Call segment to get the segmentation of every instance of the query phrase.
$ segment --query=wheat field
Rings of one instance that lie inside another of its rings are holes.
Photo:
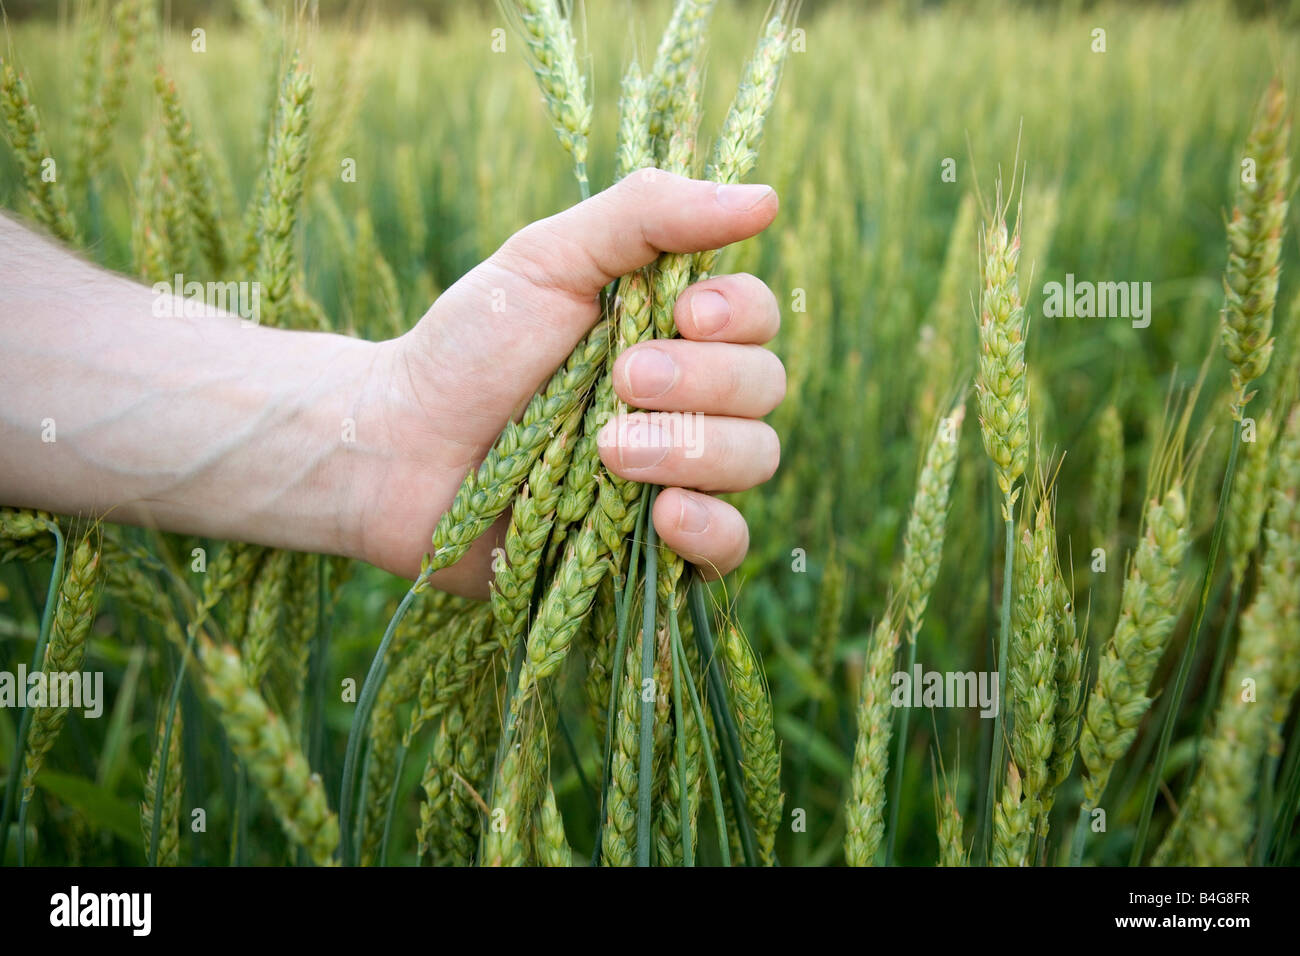
[[[1300,299],[1291,133],[1300,45],[1293,23],[1214,2],[1051,8],[1008,2],[758,4],[681,2],[712,14],[698,57],[700,143],[687,168],[702,176],[737,92],[752,88],[765,37],[777,37],[783,61],[749,181],[773,185],[782,211],[766,233],[721,252],[716,271],[755,273],[777,293],[789,395],[769,420],[782,437],[782,466],[772,482],[732,499],[750,521],[751,551],[738,572],[705,588],[667,551],[638,573],[640,488],[603,544],[639,590],[593,585],[576,616],[529,596],[563,577],[562,544],[533,549],[529,575],[487,605],[438,595],[364,565],[23,511],[0,511],[0,672],[16,673],[49,637],[39,668],[103,672],[103,717],[0,707],[0,772],[6,776],[3,864],[526,864],[1293,865],[1300,856],[1300,509]],[[108,268],[154,281],[223,257],[279,287],[280,323],[382,340],[406,332],[439,294],[523,225],[580,201],[573,142],[562,142],[576,75],[591,112],[583,168],[593,193],[618,178],[629,63],[649,69],[674,3],[578,4],[568,21],[550,0],[455,8],[438,16],[311,17],[252,0],[205,24],[201,53],[187,22],[163,23],[154,3],[120,0],[6,25],[0,206]],[[574,71],[540,93],[525,32],[537,24],[545,54],[572,22]],[[265,157],[296,170],[285,234],[268,227]],[[1073,290],[1124,284],[1120,314],[1083,315]],[[598,388],[603,351],[567,365],[577,394]],[[634,692],[647,664],[680,680],[649,703]],[[581,419],[570,405],[525,419],[520,428]],[[516,495],[522,473],[495,510],[537,520]],[[29,157],[58,159],[53,188]],[[387,626],[385,669],[365,680]],[[29,117],[38,116],[44,145],[31,149]]]

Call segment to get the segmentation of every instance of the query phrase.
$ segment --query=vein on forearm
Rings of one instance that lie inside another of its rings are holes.
[[[0,219],[0,481],[0,502],[72,513],[88,513],[175,530],[304,549],[333,550],[344,548],[341,509],[351,474],[347,461],[378,453],[372,445],[343,448],[343,418],[358,416],[369,365],[369,344],[328,334],[294,333],[243,325],[237,317],[156,318],[152,290],[84,263],[71,254]]]

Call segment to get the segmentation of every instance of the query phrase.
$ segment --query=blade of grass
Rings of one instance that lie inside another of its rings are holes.
[[[747,865],[758,866],[757,842],[747,813],[739,761],[740,748],[739,735],[731,709],[721,666],[716,654],[707,608],[705,604],[703,580],[697,569],[692,572],[690,591],[690,608],[702,662],[707,671],[709,690],[709,709],[717,719],[720,744],[726,769],[725,774],[733,802],[742,845]]]
[[[721,788],[707,728],[704,711],[695,684],[695,680],[687,661],[679,632],[670,635],[676,660],[680,664],[684,681],[701,736],[701,750],[710,784],[719,847],[723,867],[732,866]],[[689,831],[683,826],[683,834]]]
[[[359,757],[369,716],[386,672],[386,656],[398,625],[418,593],[417,589],[426,577],[422,576],[406,593],[390,621],[369,669],[361,690],[349,734],[344,764],[339,805],[340,851],[343,865],[350,866],[355,864],[355,850],[353,843],[352,809]]]
[[[604,821],[606,812],[610,778],[615,718],[618,712],[618,693],[622,683],[630,602],[636,584],[643,536],[647,522],[648,509],[644,507],[645,491],[643,495],[641,509],[634,532],[629,564],[629,571],[620,594],[617,579],[614,588],[616,604],[617,635],[613,659],[613,668],[608,706],[602,772],[601,799],[591,866],[598,866],[600,862]]]
[[[681,673],[682,665],[677,651],[681,641],[676,599],[669,602],[668,613],[672,670],[672,698],[674,715],[679,798],[678,803],[679,824],[684,866],[691,867],[695,866],[693,837],[690,827],[689,800],[689,784],[687,762],[684,711],[681,690]],[[702,734],[704,728],[697,724]]]
[[[1201,745],[1205,725],[1212,710],[1221,681],[1228,651],[1234,632],[1234,627],[1239,609],[1242,589],[1239,582],[1233,584],[1228,612],[1221,629],[1210,673],[1206,683],[1207,693],[1196,720],[1193,732],[1194,745],[1191,760],[1185,775],[1185,782],[1181,792],[1180,805],[1185,800],[1199,765]]]
[[[408,749],[400,741],[397,746],[396,757],[396,766],[394,776],[394,784],[390,791],[387,802],[384,825],[378,859],[380,866],[387,866],[387,852],[398,791]]]
[[[190,634],[177,667],[168,706],[167,716],[163,730],[163,739],[159,756],[159,766],[155,786],[153,807],[159,808],[163,806],[168,758],[170,754],[170,742],[186,669],[189,660],[193,654],[199,631],[199,627],[190,627]],[[162,813],[156,812],[151,815],[151,825],[148,866],[156,867]]]
[[[985,804],[984,834],[985,838],[985,859],[991,859],[993,834],[992,817],[996,791],[1004,758],[1005,730],[1007,657],[1009,641],[1014,547],[1014,505],[1008,495],[1004,508],[1004,557],[999,638],[997,656],[997,668],[999,688],[998,709],[994,722]]]
[[[579,786],[593,813],[599,813],[599,804],[596,798],[595,793],[582,767],[580,755],[568,723],[563,714],[557,711],[556,715],[556,722],[578,779]]]
[[[1275,819],[1273,827],[1272,846],[1269,851],[1269,862],[1273,865],[1278,865],[1281,861],[1294,821],[1300,813],[1300,733],[1293,733],[1289,741],[1281,777],[1285,781],[1284,796]]]

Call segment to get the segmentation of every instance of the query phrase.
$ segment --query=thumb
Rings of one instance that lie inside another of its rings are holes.
[[[563,212],[535,222],[513,235],[488,259],[447,290],[416,329],[418,350],[443,368],[439,378],[474,380],[473,401],[487,417],[515,411],[557,368],[599,317],[599,291],[613,280],[653,261],[662,252],[692,252],[718,248],[755,235],[770,224],[779,208],[776,193],[767,185],[727,185],[691,179],[650,168],[631,173],[616,185]]]
[[[617,278],[653,261],[662,252],[686,253],[718,248],[757,234],[772,222],[778,209],[777,195],[770,186],[754,184],[726,185],[687,178],[648,167],[628,175],[616,185],[557,215],[535,222],[512,236],[493,257],[500,265],[579,298],[595,298],[600,289]]]

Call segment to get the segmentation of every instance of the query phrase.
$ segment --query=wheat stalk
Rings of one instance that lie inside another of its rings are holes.
[[[902,611],[907,627],[906,671],[910,674],[916,661],[917,643],[930,593],[940,568],[951,487],[955,473],[961,430],[965,414],[965,403],[958,403],[947,417],[940,422],[930,442],[918,477],[916,490],[903,541],[903,556],[900,564],[898,588],[903,600]],[[891,862],[897,832],[897,815],[901,796],[902,772],[909,736],[910,708],[903,708],[898,718],[895,757],[895,771],[889,811],[885,863]]]
[[[287,303],[294,271],[294,236],[305,179],[307,156],[307,134],[313,90],[311,74],[295,57],[289,67],[280,92],[276,128],[269,146],[266,189],[258,216],[258,251],[256,274],[262,285],[260,322],[271,325],[277,324]]]
[[[929,596],[940,568],[950,494],[956,466],[961,430],[965,415],[965,403],[958,403],[941,422],[926,452],[903,540],[903,557],[901,563],[900,593],[904,596],[904,612],[908,627],[907,640],[914,643],[920,631]]]
[[[136,51],[137,39],[142,33],[142,8],[144,4],[139,0],[123,0],[114,6],[111,16],[114,38],[108,61],[103,71],[97,99],[93,110],[89,111],[89,122],[85,131],[84,152],[76,158],[73,181],[80,185],[93,182],[104,163],[108,152],[112,131],[122,111],[130,70]]]
[[[250,776],[266,796],[290,842],[302,847],[316,865],[328,865],[339,844],[338,819],[328,806],[319,775],[312,773],[302,753],[294,746],[287,726],[247,681],[239,653],[231,646],[218,647],[202,636],[199,655],[206,694],[216,707],[231,746]]]
[[[1031,801],[1023,795],[1021,779],[1016,763],[1012,761],[1008,763],[1001,796],[994,809],[993,824],[992,862],[994,866],[1005,867],[1026,866],[1032,824]]]
[[[623,78],[619,109],[620,116],[616,157],[615,180],[621,180],[635,171],[654,165],[653,143],[650,130],[650,85],[642,74],[638,63],[634,58],[628,65]]]
[[[1232,367],[1234,415],[1239,418],[1253,394],[1249,386],[1267,370],[1274,344],[1271,333],[1280,267],[1279,260],[1291,186],[1289,144],[1290,122],[1285,91],[1279,80],[1273,79],[1260,104],[1258,119],[1246,142],[1246,156],[1256,164],[1254,182],[1239,182],[1236,203],[1228,227],[1229,254],[1224,276],[1226,300],[1222,319],[1222,336],[1225,352]]]
[[[766,120],[774,101],[789,48],[791,4],[782,2],[768,23],[753,55],[747,64],[706,168],[706,178],[716,182],[731,184],[742,182],[756,164]],[[696,255],[695,277],[711,274],[716,266],[718,250],[707,250]]]
[[[434,552],[423,559],[421,576],[416,586],[417,591],[424,590],[429,575],[460,560],[472,544],[511,503],[520,485],[549,442],[554,429],[583,399],[589,387],[603,367],[608,347],[609,327],[604,321],[593,328],[542,390],[530,400],[519,423],[509,423],[477,469],[466,477],[448,509],[439,520],[433,534]]]
[[[968,865],[967,855],[964,846],[963,821],[952,794],[945,791],[940,805],[936,785],[936,810],[938,817],[937,825],[940,853],[939,866],[948,867],[960,867]]]
[[[1004,498],[1003,516],[1008,522],[1019,493],[1016,483],[1024,473],[1028,458],[1028,394],[1024,353],[1027,322],[1019,291],[1020,224],[1009,233],[1000,194],[995,202],[999,214],[981,231],[981,288],[979,326],[980,355],[976,383],[981,431],[985,450],[994,465],[997,483]]]
[[[180,807],[183,794],[183,781],[181,757],[182,723],[181,714],[178,710],[174,717],[171,732],[159,824],[159,843],[155,853],[151,845],[158,777],[162,767],[162,748],[165,737],[162,726],[164,716],[160,711],[159,724],[155,736],[157,742],[145,781],[144,794],[140,810],[146,857],[156,859],[158,865],[173,866],[178,865]]]
[[[740,733],[741,762],[748,813],[755,827],[760,863],[766,866],[775,865],[775,843],[784,797],[780,789],[780,752],[775,736],[772,705],[760,664],[748,642],[736,627],[730,626],[724,632],[720,644],[727,667],[728,683]]]
[[[12,561],[32,561],[46,558],[54,553],[55,545],[53,540],[45,540],[43,536],[50,533],[54,525],[54,518],[46,512],[5,508],[0,510],[0,564]]]
[[[1003,765],[1004,725],[1007,703],[1008,648],[1011,628],[1014,537],[1014,507],[1020,492],[1017,482],[1024,473],[1028,457],[1028,388],[1024,353],[1027,319],[1020,297],[1018,281],[1020,246],[1020,215],[1013,233],[1006,226],[1007,205],[1003,203],[999,180],[992,219],[981,229],[980,244],[979,360],[976,381],[982,439],[987,454],[993,464],[996,481],[1002,495],[1001,511],[1005,534],[1000,625],[996,656],[999,689],[987,783],[985,827],[989,839],[995,837],[991,817],[997,783]]]
[[[1178,615],[1179,569],[1188,546],[1187,509],[1180,478],[1175,477],[1167,490],[1150,498],[1145,509],[1142,537],[1132,561],[1121,596],[1120,617],[1099,661],[1096,682],[1089,696],[1079,748],[1086,772],[1084,780],[1084,805],[1090,809],[1098,807],[1114,765],[1126,753],[1151,702],[1147,689]]]
[[[1300,651],[1300,479],[1300,409],[1294,409],[1278,442],[1277,477],[1272,488],[1265,531],[1266,549],[1260,564],[1259,588],[1250,607],[1242,614],[1237,654],[1223,686],[1214,727],[1189,801],[1156,857],[1167,863],[1185,841],[1186,860],[1197,865],[1243,865],[1248,859],[1260,763],[1285,717],[1300,679],[1296,658]],[[1261,811],[1264,843],[1270,830],[1272,808],[1265,803]]]
[[[548,780],[544,788],[542,803],[536,812],[535,837],[535,849],[539,865],[547,867],[568,867],[572,865],[572,853],[565,835],[563,820],[557,807],[553,788]]]
[[[1234,589],[1241,587],[1252,554],[1255,550],[1259,539],[1261,523],[1267,503],[1268,475],[1275,428],[1271,410],[1266,410],[1257,418],[1254,442],[1243,442],[1241,457],[1230,494],[1224,530]]]
[[[583,410],[580,406],[572,410],[531,470],[514,503],[503,547],[504,559],[495,576],[491,596],[499,643],[506,649],[512,648],[527,631],[527,612],[545,546],[554,524],[557,505],[563,491],[563,478],[569,466]]]
[[[51,631],[41,667],[47,678],[47,695],[53,692],[52,675],[79,673],[84,660],[88,635],[94,621],[102,577],[102,563],[98,543],[88,535],[76,546],[60,588]],[[35,710],[28,733],[22,784],[22,805],[29,802],[34,792],[36,776],[66,722],[68,707],[48,700]]]
[[[22,172],[29,204],[37,221],[56,237],[68,243],[76,242],[76,224],[69,209],[65,187],[55,174],[52,178],[46,175],[46,163],[53,160],[36,108],[32,103],[23,78],[8,60],[0,60],[0,113],[3,117],[7,137],[17,157]]]
[[[250,593],[247,622],[241,647],[246,679],[251,687],[259,687],[269,668],[271,655],[277,640],[281,639],[281,613],[289,583],[291,556],[289,552],[274,550],[269,552],[260,567]]]
[[[888,756],[891,731],[891,680],[900,631],[893,621],[891,611],[886,611],[872,632],[863,674],[857,714],[857,735],[851,771],[851,794],[846,806],[845,856],[850,866],[872,866],[884,832],[885,783],[888,771]]]
[[[420,808],[420,823],[417,834],[419,856],[428,855],[436,865],[468,866],[473,860],[478,840],[478,810],[466,787],[483,777],[485,765],[482,743],[466,715],[470,702],[462,699],[455,702],[443,717],[430,752],[421,784],[425,799]]]
[[[193,231],[199,248],[209,269],[216,276],[224,275],[229,262],[226,236],[212,181],[205,168],[205,164],[192,127],[181,105],[175,84],[160,67],[155,77],[155,88],[161,104],[163,125],[171,148],[171,157],[182,184],[186,210],[193,222]]]
[[[586,97],[586,79],[578,65],[575,40],[568,18],[562,15],[556,0],[511,0],[511,6],[530,54],[532,67],[561,145],[574,161],[575,175],[585,196],[588,188],[586,167],[591,119],[591,108]]]
[[[1097,425],[1097,448],[1091,480],[1091,535],[1093,546],[1105,548],[1108,553],[1113,550],[1122,498],[1124,465],[1124,441],[1122,420],[1117,406],[1110,404],[1103,410]]]
[[[656,158],[662,158],[674,132],[690,124],[683,122],[681,93],[685,79],[692,71],[698,72],[698,64],[705,42],[710,19],[716,5],[716,0],[676,0],[669,23],[660,40],[649,83],[652,93],[646,130],[656,143]]]

